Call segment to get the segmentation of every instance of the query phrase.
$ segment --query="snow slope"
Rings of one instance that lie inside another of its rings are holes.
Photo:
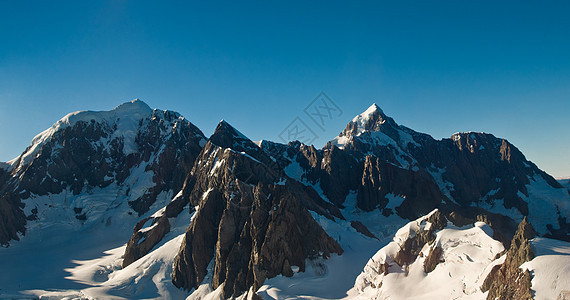
[[[355,279],[362,270],[368,260],[377,250],[390,242],[393,234],[398,228],[404,225],[407,221],[395,215],[385,217],[378,211],[368,212],[362,211],[356,207],[356,195],[353,191],[347,196],[342,213],[346,220],[335,219],[335,222],[313,212],[311,212],[316,221],[321,225],[326,232],[340,244],[344,251],[341,256],[334,255],[326,260],[307,260],[306,271],[302,273],[297,272],[291,277],[278,276],[269,280],[258,290],[258,294],[267,299],[293,299],[297,298],[312,299],[339,299],[347,296],[347,291],[352,288]],[[378,239],[367,237],[356,231],[350,224],[350,220],[360,220]]]
[[[418,232],[429,229],[428,215],[406,224],[393,236],[376,239],[366,237],[356,232],[347,221],[339,220],[335,222],[313,213],[313,217],[341,244],[345,251],[341,256],[333,256],[327,260],[308,260],[306,271],[301,273],[296,269],[293,277],[280,276],[267,280],[257,293],[265,299],[468,299],[485,299],[486,293],[481,292],[480,287],[492,267],[503,262],[505,257],[495,258],[504,249],[501,243],[492,239],[492,228],[481,222],[458,228],[451,224],[436,233],[436,239],[431,246],[438,245],[443,249],[442,262],[429,274],[424,273],[423,264],[429,252],[429,245],[425,245],[415,262],[408,266],[399,266],[392,260],[404,241]],[[124,269],[120,268],[125,245],[110,247],[108,242],[97,247],[97,243],[103,241],[102,237],[88,239],[83,235],[70,236],[58,242],[70,250],[72,259],[61,273],[65,280],[26,273],[27,269],[9,268],[22,274],[9,274],[21,278],[31,275],[30,281],[38,287],[24,289],[24,295],[37,297],[102,299],[194,299],[219,299],[220,291],[210,289],[208,275],[199,288],[190,293],[175,288],[171,282],[172,264],[180,246],[187,225],[193,216],[187,208],[176,218],[170,219],[172,230],[153,251]],[[556,299],[561,295],[568,296],[570,290],[570,244],[545,238],[535,238],[531,242],[536,258],[520,267],[533,273],[532,288],[537,299]],[[39,263],[42,258],[34,258],[37,254],[24,243],[14,247],[13,256],[22,255]],[[386,220],[365,216],[373,233],[381,237],[381,224],[391,224]],[[91,254],[80,256],[74,255],[73,249],[85,243],[97,248]],[[61,267],[56,260],[44,258],[45,269]],[[18,295],[14,290],[6,289],[4,285],[0,291],[0,298]],[[343,213],[352,217],[362,213],[353,208],[344,208]],[[378,271],[378,266],[386,262],[390,264],[388,275]],[[58,289],[49,288],[49,279],[59,281]],[[12,258],[4,256],[3,262],[9,262]],[[47,252],[46,256],[52,258],[55,253]],[[0,272],[0,276],[10,276]],[[376,219],[378,224],[372,223]]]
[[[186,207],[178,217],[170,219],[171,230],[159,244],[150,253],[123,269],[121,267],[123,254],[133,226],[130,222],[120,222],[109,231],[94,227],[84,232],[69,232],[65,235],[59,235],[45,230],[31,238],[26,239],[0,253],[0,257],[3,267],[13,271],[9,274],[5,272],[0,272],[0,281],[2,285],[0,292],[0,299],[12,295],[28,295],[38,297],[49,297],[55,299],[77,299],[181,299],[186,297],[188,292],[175,288],[171,281],[172,265],[180,246],[187,226],[193,216]],[[40,244],[34,242],[42,238],[38,235],[45,235],[49,240],[40,240],[43,251],[39,252]],[[38,272],[33,266],[41,264],[46,273]],[[61,251],[61,247],[65,247],[66,251]],[[134,217],[135,222],[139,219]]]
[[[112,184],[104,188],[96,188],[74,195],[69,191],[54,195],[34,196],[26,200],[26,215],[30,215],[32,209],[37,209],[39,220],[30,221],[26,238],[6,249],[0,249],[0,267],[11,272],[0,272],[0,299],[17,295],[21,292],[32,297],[111,299],[144,299],[161,298],[216,299],[221,293],[211,289],[208,283],[211,278],[207,276],[202,285],[190,294],[174,287],[171,281],[172,265],[192,216],[187,208],[176,218],[170,219],[171,231],[150,253],[121,270],[122,255],[135,223],[144,217],[161,212],[172,197],[172,192],[161,194],[147,213],[138,218],[128,206],[127,200],[144,194],[152,185],[153,172],[143,163],[132,168],[130,177],[120,186]],[[481,222],[461,227],[450,225],[436,234],[435,244],[443,249],[443,261],[431,272],[426,274],[423,267],[430,245],[423,246],[422,253],[411,265],[399,267],[394,261],[394,256],[407,238],[430,227],[427,215],[411,222],[394,215],[385,218],[379,211],[365,212],[356,208],[356,194],[353,190],[346,198],[342,212],[347,220],[331,220],[312,212],[313,217],[346,251],[340,256],[334,255],[329,259],[308,260],[306,271],[301,273],[296,269],[293,277],[280,276],[267,280],[257,293],[266,299],[306,298],[311,299],[386,299],[435,298],[484,299],[486,295],[478,288],[494,265],[502,263],[505,257],[495,258],[503,249],[502,244],[491,238],[493,232],[489,226]],[[536,297],[540,299],[555,299],[561,295],[570,295],[570,244],[537,237],[531,242],[537,257],[521,267],[530,270],[535,277],[532,282]],[[134,151],[127,141],[134,140],[137,128],[133,127],[134,121],[152,115],[152,110],[142,102],[136,100],[120,106],[109,112],[80,112],[70,114],[36,137],[32,145],[23,155],[21,163],[34,158],[40,148],[56,131],[79,121],[95,120],[107,122],[117,126],[116,134],[125,137],[125,154]],[[540,232],[544,232],[547,222],[559,213],[565,216],[570,215],[563,189],[554,190],[538,175],[527,187],[530,196],[521,195],[529,204],[529,217]],[[393,139],[378,131],[367,135],[379,144],[391,145],[400,151],[415,141],[406,131],[399,130],[400,139]],[[315,188],[322,198],[327,200],[318,182],[313,185],[304,179],[304,171],[294,159],[285,169],[287,175]],[[357,127],[357,137],[365,133],[364,126],[379,108],[375,104],[353,120]],[[366,237],[354,229],[349,222],[356,220],[365,225],[376,238]],[[396,209],[405,199],[398,195],[388,194],[389,208]],[[445,187],[448,194],[454,188],[442,179],[443,169],[438,169],[438,184]],[[487,209],[519,217],[514,211],[503,209],[500,203]],[[380,263],[390,263],[388,274],[378,272]],[[87,218],[83,221],[77,218],[76,207],[81,207]],[[353,136],[334,139],[340,147]],[[221,167],[224,161],[216,161],[213,168]],[[248,139],[237,131],[238,138]]]
[[[450,225],[436,234],[436,239],[433,246],[440,246],[443,250],[443,262],[439,263],[433,271],[427,274],[424,270],[424,262],[429,252],[430,245],[424,245],[420,255],[410,266],[400,266],[394,262],[395,255],[400,250],[400,246],[410,235],[429,227],[426,216],[408,224],[397,232],[392,242],[380,250],[373,256],[357,279],[354,288],[349,291],[349,298],[360,299],[484,299],[485,295],[480,290],[480,286],[485,278],[485,272],[494,259],[496,255],[504,249],[501,243],[491,238],[492,231],[489,226],[481,222],[460,228]],[[378,271],[380,266],[385,263],[391,264],[387,275]]]
[[[491,238],[493,231],[489,226],[482,222],[458,228],[450,223],[436,234],[436,239],[432,245],[425,245],[416,260],[410,266],[400,266],[394,262],[394,257],[405,240],[416,233],[429,228],[430,224],[426,220],[429,215],[409,223],[397,232],[392,242],[378,251],[369,261],[357,279],[355,285],[348,293],[347,299],[485,299],[487,293],[483,293],[480,288],[483,282],[493,267],[504,262],[505,256],[495,257],[505,249],[501,243]],[[531,288],[536,299],[566,299],[570,294],[570,243],[544,238],[536,238],[530,241],[536,257],[532,260],[523,264],[520,268],[529,270],[533,276]],[[425,273],[423,264],[431,248],[437,245],[443,249],[442,260],[431,273]],[[380,266],[385,263],[391,264],[386,275],[380,270]]]
[[[100,285],[99,279],[88,280],[69,275],[78,264],[90,265],[99,260],[119,256],[123,255],[125,249],[119,250],[131,236],[134,225],[142,218],[147,217],[167,205],[172,200],[173,190],[165,190],[157,193],[148,212],[139,217],[128,202],[149,194],[156,185],[152,164],[156,161],[164,148],[164,142],[159,149],[126,170],[121,169],[127,176],[119,182],[114,179],[119,171],[114,171],[104,178],[109,184],[103,187],[86,185],[79,191],[73,191],[69,186],[60,192],[41,195],[31,193],[21,201],[25,204],[24,213],[29,216],[26,226],[26,235],[6,248],[0,248],[0,267],[11,272],[0,272],[0,299],[9,294],[17,294],[22,291],[38,290],[34,295],[45,294],[44,291],[70,291],[74,293],[94,285]],[[153,116],[162,120],[159,134],[167,140],[178,130],[184,118],[177,113],[150,109],[145,103],[138,99],[121,105],[110,111],[93,112],[87,111],[68,114],[50,128],[38,135],[20,158],[10,162],[24,168],[29,160],[33,160],[44,145],[63,129],[82,121],[97,122],[110,128],[108,136],[92,143],[95,149],[114,146],[109,142],[117,137],[124,143],[123,152],[136,151],[136,136],[145,129],[143,120],[151,121]],[[184,231],[190,220],[186,220],[179,225]],[[173,246],[174,252],[170,253],[173,258],[177,253],[180,240],[178,246]],[[176,236],[168,237],[165,241],[171,240],[174,245]],[[171,282],[168,273],[163,281]],[[127,168],[126,164],[120,164],[117,168]],[[111,156],[104,161],[110,164]],[[101,278],[102,274],[95,274],[94,277]],[[170,265],[168,262],[154,265]],[[189,218],[188,212],[182,214]]]
[[[523,264],[520,268],[529,270],[533,276],[531,289],[534,293],[535,299],[539,300],[544,299],[570,299],[570,243],[544,238],[535,238],[531,241],[531,246],[536,257],[532,260]]]
[[[541,234],[545,234],[547,231],[547,224],[553,224],[555,228],[559,228],[559,226],[555,220],[557,220],[559,215],[566,217],[570,216],[570,199],[568,190],[562,189],[554,189],[540,176],[536,175],[530,179],[530,183],[526,185],[528,193],[528,197],[520,192],[518,194],[522,199],[528,203],[529,212],[528,217],[534,228]]]
[[[130,195],[145,193],[154,183],[143,178],[152,178],[152,171],[146,171],[144,166],[132,172],[124,185],[119,186],[114,183],[104,188],[94,188],[76,195],[67,190],[59,194],[50,194],[42,196],[32,195],[26,201],[25,213],[29,215],[32,209],[37,210],[37,219],[28,221],[26,235],[20,241],[13,243],[7,248],[0,248],[0,264],[4,269],[13,271],[9,273],[0,272],[0,297],[8,291],[19,291],[31,289],[73,289],[85,287],[83,285],[65,278],[69,274],[65,270],[75,266],[74,260],[94,259],[103,256],[104,252],[122,245],[129,240],[133,228],[140,218],[128,205]],[[166,205],[172,197],[171,193],[162,192],[146,215]],[[86,216],[86,220],[77,219],[76,207],[82,207],[81,213]]]
[[[570,191],[570,178],[565,178],[563,179],[559,179],[557,180],[561,185],[565,187]]]

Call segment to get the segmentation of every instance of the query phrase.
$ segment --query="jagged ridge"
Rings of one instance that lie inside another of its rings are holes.
[[[70,114],[34,139],[33,144],[19,158],[0,168],[0,182],[3,196],[0,200],[0,242],[16,239],[26,230],[26,218],[37,223],[38,211],[30,210],[28,198],[68,191],[75,196],[116,185],[133,186],[132,178],[151,178],[141,191],[122,190],[122,199],[133,210],[144,216],[137,224],[127,245],[122,264],[124,268],[153,251],[170,232],[172,218],[180,219],[180,213],[186,208],[193,214],[173,267],[173,283],[190,291],[205,283],[219,289],[221,297],[239,296],[248,291],[254,292],[268,279],[278,275],[293,276],[294,270],[304,271],[306,260],[342,253],[341,247],[315,220],[317,214],[334,222],[349,224],[362,234],[372,238],[383,237],[373,228],[369,229],[356,214],[345,215],[349,208],[386,218],[395,216],[411,220],[438,208],[438,212],[426,220],[434,227],[401,242],[401,250],[393,255],[394,263],[404,270],[425,255],[422,272],[429,273],[437,269],[445,253],[436,240],[435,232],[444,229],[446,219],[460,227],[484,220],[493,230],[492,236],[508,247],[519,220],[526,215],[542,235],[568,239],[567,207],[548,198],[537,198],[537,183],[557,197],[562,189],[561,201],[568,201],[568,193],[552,178],[526,159],[522,153],[507,141],[484,133],[458,133],[439,141],[398,124],[375,104],[351,121],[343,132],[321,150],[296,142],[285,145],[264,141],[257,145],[225,121],[220,122],[207,143],[200,130],[175,112],[152,110],[140,101],[133,101],[108,112],[83,112]],[[80,223],[95,218],[89,207],[68,206]],[[158,205],[156,199],[167,190],[172,201]],[[390,262],[377,266],[386,276],[391,270]],[[537,215],[537,204],[549,216]],[[145,213],[151,210],[162,209],[150,216]]]

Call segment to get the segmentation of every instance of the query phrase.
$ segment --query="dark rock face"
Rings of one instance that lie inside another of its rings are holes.
[[[157,218],[146,218],[142,220],[135,226],[133,235],[127,244],[127,247],[124,256],[122,267],[124,268],[130,264],[148,253],[153,247],[157,245],[170,230],[170,224],[168,220],[165,216],[162,216]],[[151,223],[150,230],[146,231],[141,230],[146,223],[151,220],[152,219]]]
[[[140,221],[135,227],[126,248],[122,265],[123,268],[147,254],[159,243],[160,243],[170,230],[170,223],[168,219],[177,217],[183,210],[185,206],[189,204],[189,196],[194,186],[195,178],[189,172],[185,180],[180,193],[165,207],[163,211]],[[151,228],[141,232],[142,227],[150,221]],[[191,212],[194,210],[191,206]],[[157,227],[151,225],[157,224]]]
[[[510,248],[510,243],[513,236],[517,229],[517,223],[513,221],[511,217],[498,214],[490,213],[482,209],[474,207],[466,208],[460,208],[462,207],[456,209],[458,210],[451,211],[446,208],[442,210],[448,220],[458,227],[461,227],[469,224],[473,224],[478,221],[483,222],[490,226],[493,230],[493,234],[492,238],[501,242],[506,249]]]
[[[109,142],[106,147],[95,142],[104,139],[109,139],[117,129],[116,125],[105,122],[87,121],[78,121],[73,126],[64,128],[55,132],[39,151],[38,155],[27,166],[19,162],[14,166],[12,177],[19,177],[20,190],[25,191],[24,199],[30,192],[37,195],[58,194],[69,186],[74,194],[78,194],[86,187],[105,187],[112,183],[122,184],[129,174],[132,167],[153,160],[148,169],[155,171],[155,187],[140,199],[131,200],[132,208],[141,213],[146,212],[153,197],[163,190],[181,188],[185,178],[201,148],[199,144],[206,139],[199,129],[175,112],[155,110],[139,121],[135,143],[138,151],[126,154],[124,150],[124,137],[119,136]]]
[[[436,267],[442,260],[441,255],[442,257],[443,252],[442,248],[438,246],[430,247],[430,251],[424,262],[424,271],[425,273],[429,273],[433,271]]]
[[[270,156],[240,134],[231,134],[237,131],[223,121],[206,145],[191,172],[194,182],[190,195],[190,204],[199,207],[187,232],[174,265],[173,282],[176,286],[188,289],[197,288],[208,272],[213,272],[212,285],[214,289],[223,286],[223,298],[240,295],[252,287],[256,291],[266,279],[280,275],[293,276],[292,266],[298,266],[300,271],[304,271],[306,258],[328,257],[332,253],[342,254],[342,250],[336,241],[329,237],[308,212],[307,207],[330,218],[335,211],[321,206],[315,191],[287,177],[281,169],[273,169],[278,164]],[[221,147],[213,142],[232,147],[228,148]],[[214,268],[208,269],[210,263]]]
[[[567,217],[564,217],[560,215],[558,217],[558,224],[559,228],[555,228],[550,224],[547,225],[547,227],[550,232],[545,235],[545,237],[551,238],[563,241],[570,242],[570,224],[567,219]]]
[[[17,196],[6,190],[6,182],[9,177],[9,172],[0,167],[0,246],[8,246],[10,240],[19,240],[18,232],[25,234],[26,217],[22,211],[23,204]]]
[[[371,156],[367,156],[364,165],[364,172],[362,178],[362,183],[358,191],[357,203],[360,208],[367,211],[373,210],[375,208],[382,209],[389,203],[385,196],[389,193],[396,195],[404,195],[407,197],[400,206],[396,208],[399,216],[406,218],[413,219],[426,214],[435,208],[445,197],[441,192],[432,177],[426,172],[422,170],[413,171],[400,168],[390,163],[382,161],[376,157]]]
[[[177,191],[182,188],[186,175],[191,169],[195,160],[206,140],[203,134],[200,130],[177,113],[169,111],[153,110],[139,100],[121,105],[110,112],[81,112],[69,115],[57,123],[49,130],[38,136],[30,147],[13,163],[0,188],[2,199],[1,212],[7,214],[0,223],[0,232],[6,233],[0,240],[1,244],[7,244],[9,240],[17,238],[17,232],[25,234],[25,217],[33,221],[37,215],[24,216],[22,209],[31,195],[56,195],[68,190],[74,195],[97,188],[105,188],[112,184],[123,186],[134,167],[145,165],[144,171],[153,171],[152,186],[140,197],[129,199],[130,207],[140,214],[146,213],[161,192],[170,191]],[[77,219],[84,220],[90,215],[84,211],[76,215]],[[129,196],[129,188],[125,187],[127,196]],[[120,118],[131,118],[124,121]]]
[[[439,141],[398,124],[375,106],[349,123],[338,137],[321,150],[294,141],[286,145],[264,141],[258,146],[226,122],[220,122],[208,142],[198,128],[174,112],[147,109],[143,116],[131,126],[135,135],[120,134],[120,119],[101,121],[82,119],[54,132],[36,148],[30,146],[31,159],[23,155],[10,167],[0,166],[0,244],[5,245],[26,231],[26,222],[38,219],[37,207],[28,217],[22,212],[29,195],[57,194],[67,190],[76,195],[93,188],[105,188],[112,184],[126,185],[134,169],[140,167],[153,173],[152,184],[143,195],[128,199],[129,206],[140,215],[145,214],[163,191],[180,192],[161,212],[140,221],[135,227],[126,249],[123,263],[125,267],[147,254],[161,242],[170,230],[169,218],[177,217],[188,204],[194,216],[186,231],[184,239],[174,264],[172,280],[176,286],[189,290],[202,284],[207,274],[211,274],[213,288],[222,287],[223,298],[241,295],[250,289],[257,290],[266,279],[280,275],[293,277],[293,269],[305,270],[307,259],[328,258],[332,253],[341,254],[343,250],[314,219],[311,212],[335,221],[346,219],[341,213],[348,195],[355,196],[356,206],[363,211],[377,211],[385,216],[394,214],[411,220],[438,208],[428,219],[432,227],[408,238],[394,258],[395,264],[406,266],[415,261],[423,246],[434,242],[436,231],[445,227],[448,220],[459,226],[481,221],[488,223],[494,231],[494,238],[500,240],[512,252],[505,264],[492,272],[486,285],[498,297],[526,297],[526,287],[515,286],[520,282],[530,282],[530,273],[516,273],[515,266],[533,257],[528,247],[528,223],[515,234],[517,223],[511,217],[489,212],[485,207],[501,199],[506,209],[515,208],[524,215],[529,215],[529,206],[520,196],[529,194],[526,187],[531,177],[541,177],[553,188],[563,188],[554,179],[529,162],[518,149],[505,140],[483,133],[460,133]],[[558,215],[558,223],[549,225],[547,236],[565,239],[570,231],[566,216]],[[433,244],[423,266],[426,273],[433,271],[441,260],[442,249]],[[365,236],[376,238],[359,220],[349,220],[352,227]],[[89,218],[88,212],[80,207],[71,207],[77,219]],[[380,271],[387,275],[389,264],[380,265]],[[492,286],[493,279],[504,285]]]
[[[9,192],[1,194],[0,198],[0,246],[8,246],[10,240],[19,240],[18,233],[25,234],[26,230],[25,226],[26,224],[26,217],[22,211],[23,205],[18,197],[12,193]]]
[[[302,182],[319,186],[328,200],[341,208],[350,191],[357,193],[357,206],[364,211],[381,210],[384,215],[395,213],[401,217],[412,220],[436,208],[448,211],[463,211],[476,210],[478,215],[492,215],[484,208],[493,206],[498,201],[507,209],[516,208],[523,216],[529,214],[528,204],[521,196],[528,196],[527,186],[532,178],[542,178],[554,189],[562,188],[560,184],[525,158],[519,150],[507,141],[485,133],[456,133],[448,139],[436,140],[426,134],[419,133],[398,124],[375,105],[350,122],[342,133],[321,150],[294,141],[285,146],[265,141],[260,146],[278,160],[282,166],[296,170],[297,176],[289,175]],[[540,228],[547,236],[565,240],[570,229],[564,215],[559,214],[547,228]],[[406,199],[394,210],[385,208],[390,200],[389,194]],[[502,241],[509,245],[513,232],[502,231],[508,236]]]
[[[409,265],[415,261],[421,250],[426,243],[430,244],[436,239],[435,232],[444,228],[447,224],[447,220],[443,214],[438,210],[431,215],[426,221],[432,224],[428,230],[424,230],[407,239],[401,247],[400,251],[395,255],[394,260],[399,266]]]
[[[287,166],[293,164],[298,164],[302,173],[298,174],[287,174],[298,181],[314,184],[319,183],[326,197],[337,206],[341,206],[350,191],[356,189],[359,185],[363,167],[356,157],[347,152],[335,147],[330,149],[318,150],[313,146],[308,146],[298,142],[292,142],[287,145],[278,144],[264,140],[261,144],[261,148],[268,152],[278,161],[281,166]]]
[[[15,165],[11,176],[18,177],[21,190],[27,193],[22,198],[27,198],[29,194],[44,195],[49,193],[56,194],[61,193],[67,186],[75,194],[79,194],[85,186],[99,187],[104,188],[114,181],[105,179],[106,176],[110,176],[114,169],[118,170],[116,177],[120,183],[125,177],[128,169],[123,166],[132,167],[127,162],[122,152],[123,142],[120,138],[110,142],[111,146],[106,151],[93,146],[91,142],[109,138],[115,129],[109,123],[103,123],[79,121],[71,127],[66,127],[55,132],[52,136],[39,150],[35,158],[28,165],[23,161],[18,161]]]
[[[213,134],[209,139],[213,144],[223,148],[228,148],[238,152],[242,152],[271,168],[272,171],[276,173],[280,173],[281,169],[277,163],[264,151],[249,139],[225,121],[221,121],[216,128]]]
[[[202,132],[190,122],[184,120],[179,114],[169,111],[159,111],[155,110],[148,126],[146,130],[141,130],[137,136],[137,142],[143,150],[142,157],[146,160],[155,157],[150,168],[154,172],[155,176],[153,179],[155,186],[148,191],[143,197],[129,202],[133,209],[141,214],[147,211],[150,206],[161,192],[170,190],[175,191],[179,191],[183,186],[186,176],[190,171],[206,140]],[[167,138],[164,138],[164,132],[168,133]]]
[[[531,284],[532,275],[527,270],[523,271],[519,268],[523,263],[534,259],[534,254],[530,245],[529,240],[535,237],[536,233],[531,225],[525,218],[519,225],[506,256],[505,263],[495,266],[491,271],[485,280],[482,287],[483,292],[489,291],[487,299],[532,299]]]
[[[364,224],[359,221],[351,221],[350,223],[353,228],[358,232],[368,237],[378,239],[374,234],[370,232],[370,231]]]
[[[495,194],[482,200],[490,203],[497,199],[504,199],[505,208],[515,207],[524,215],[528,214],[528,205],[517,195],[519,191],[528,196],[525,185],[529,183],[528,177],[535,173],[543,173],[525,159],[521,152],[505,140],[497,138],[489,134],[479,133],[459,133],[453,135],[450,140],[444,139],[438,146],[436,157],[425,157],[429,160],[422,162],[426,168],[435,161],[435,166],[442,166],[446,171],[443,175],[445,180],[452,184],[454,188],[450,193],[454,200],[463,205],[476,204],[492,190],[498,190]]]

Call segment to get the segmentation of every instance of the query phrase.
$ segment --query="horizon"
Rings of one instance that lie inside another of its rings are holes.
[[[157,4],[150,1],[108,1],[95,2],[62,1],[58,5],[42,2],[3,2],[0,7],[6,14],[0,21],[0,31],[5,47],[0,48],[0,139],[4,142],[0,150],[0,162],[12,160],[23,152],[35,136],[69,113],[82,110],[105,111],[138,97],[153,108],[177,111],[202,130],[206,136],[211,135],[219,120],[223,119],[254,141],[264,139],[282,143],[286,128],[291,125],[308,127],[312,144],[319,148],[339,134],[350,120],[374,103],[399,124],[439,139],[448,138],[455,132],[485,132],[508,140],[541,169],[556,178],[570,178],[570,117],[570,34],[570,3],[501,2],[449,3],[444,1],[395,3],[389,2],[344,3],[338,2],[217,3]],[[326,121],[309,113],[316,100],[328,105]]]
[[[175,110],[169,109],[164,109],[150,106],[143,99],[135,98],[135,99],[121,103],[113,108],[106,110],[84,110],[66,113],[58,120],[51,125],[55,125],[59,121],[64,119],[69,115],[84,112],[94,112],[92,113],[112,111],[125,104],[132,103],[139,101],[150,107],[153,110],[164,110],[173,111],[179,113]],[[255,143],[260,142],[264,140],[279,143],[283,143],[282,141],[267,139],[268,138],[253,139],[246,133],[223,118],[214,125],[214,130],[220,123],[224,122],[228,124]],[[437,140],[450,139],[453,134],[460,133],[479,133],[490,134],[498,138],[508,140],[508,138],[500,137],[495,135],[491,132],[475,131],[458,131],[451,134],[447,137],[438,138],[433,136],[428,132],[424,132],[416,131],[420,133],[426,134]],[[374,101],[371,105],[360,113],[351,118],[346,122],[347,124],[359,115],[366,113],[374,106],[383,112],[383,108]],[[208,139],[215,132],[204,132],[202,128],[191,120],[187,118],[182,114],[180,115],[200,129]],[[318,149],[322,149],[326,144],[326,142],[330,141],[336,137],[336,135],[328,138],[324,145],[306,144],[311,145]],[[551,174],[538,166],[541,169],[558,180],[570,179],[570,176],[566,176],[558,177]],[[19,155],[10,160],[4,161],[0,160],[0,164],[3,162],[8,163],[19,158],[20,154]],[[394,119],[394,120],[398,125],[407,127],[406,125],[400,123]],[[32,140],[43,133],[43,130],[32,138]],[[391,118],[390,114],[386,114],[386,116]],[[44,129],[49,130],[51,126]],[[518,148],[514,143],[513,145]],[[415,128],[409,128],[413,130]]]

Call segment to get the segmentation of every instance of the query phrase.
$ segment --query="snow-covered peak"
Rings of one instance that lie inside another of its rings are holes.
[[[44,144],[53,137],[55,133],[69,127],[72,127],[79,122],[88,122],[105,123],[109,125],[115,125],[116,129],[113,135],[125,137],[125,145],[124,152],[128,154],[136,151],[128,141],[134,141],[138,128],[140,119],[149,118],[152,116],[153,110],[144,102],[138,99],[136,99],[122,104],[109,111],[79,111],[68,114],[59,120],[46,130],[34,137],[31,144],[22,155],[8,162],[12,166],[17,163],[21,166],[26,165],[33,159]]]
[[[345,137],[355,136],[359,136],[365,133],[370,132],[385,131],[385,129],[393,130],[399,127],[393,119],[385,115],[381,108],[374,102],[371,106],[362,113],[353,118],[347,125],[346,129],[338,137],[346,136]]]
[[[260,140],[258,141],[253,141],[257,146],[261,148],[263,143],[264,143],[264,140]]]
[[[353,119],[353,121],[360,118],[361,119],[368,119],[373,115],[377,113],[383,114],[383,112],[379,106],[375,103],[373,103],[368,109]]]
[[[118,106],[112,110],[116,113],[148,113],[153,110],[143,101],[137,98],[129,102],[124,103]]]
[[[347,133],[356,134],[360,134],[368,130],[372,129],[371,122],[377,121],[381,123],[379,124],[384,124],[386,117],[383,112],[376,103],[373,103],[367,110],[362,113],[358,115],[350,122],[354,124],[354,130],[351,132],[345,132]]]
[[[361,142],[372,145],[392,145],[404,149],[411,143],[418,147],[419,145],[413,138],[411,134],[412,130],[400,126],[390,117],[386,116],[377,104],[373,103],[369,108],[362,113],[358,115],[349,122],[344,130],[334,139],[330,143],[342,149],[352,142],[357,137]]]
[[[148,105],[139,99],[135,99],[135,100],[128,102],[122,104],[109,111],[81,111],[70,113],[53,125],[50,129],[59,129],[66,125],[68,126],[72,126],[79,121],[84,121],[88,122],[90,121],[101,122],[105,121],[112,122],[122,119],[127,119],[136,120],[150,116],[153,111]]]

